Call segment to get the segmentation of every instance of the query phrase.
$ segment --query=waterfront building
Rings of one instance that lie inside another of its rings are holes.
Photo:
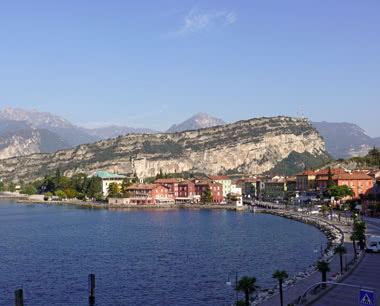
[[[88,176],[90,178],[94,176],[100,177],[102,182],[102,192],[104,197],[107,197],[108,193],[108,188],[111,183],[114,183],[121,187],[122,183],[125,178],[127,178],[126,176],[117,174],[110,173],[106,171],[98,171]]]
[[[329,169],[322,169],[314,171],[308,170],[301,173],[296,174],[296,187],[297,191],[317,191],[324,192],[322,191],[321,191],[321,187],[318,182],[319,179],[324,178],[328,178]],[[344,169],[340,168],[332,168],[334,169],[330,169],[332,175],[343,174],[347,172]]]
[[[248,178],[250,179],[245,179],[243,180],[242,191],[243,195],[248,198],[253,199],[257,197],[257,183],[258,179],[254,178]]]
[[[309,170],[301,173],[296,174],[296,187],[298,191],[313,191],[316,189],[316,185],[315,181],[316,175],[314,171]]]
[[[174,199],[173,194],[169,192],[169,188],[165,186],[157,184],[136,184],[138,185],[133,185],[126,188],[130,195],[128,199],[129,204],[139,204],[146,205],[157,204],[174,203]]]
[[[224,198],[223,193],[223,186],[222,184],[213,182],[209,180],[196,180],[194,181],[195,185],[195,193],[200,197],[200,201],[203,201],[204,197],[204,193],[208,185],[212,196],[212,202],[216,203],[220,203],[223,202]]]
[[[273,181],[269,181],[265,183],[264,196],[265,199],[280,200],[284,199],[287,189],[286,180],[282,178],[282,179],[275,180]]]
[[[361,172],[354,172],[352,173],[345,173],[333,175],[333,180],[335,185],[339,186],[346,185],[353,190],[354,194],[354,198],[359,198],[361,194],[367,194],[373,192],[373,178],[366,174]],[[319,177],[317,183],[322,193],[327,190],[328,177]]]
[[[178,183],[178,197],[175,198],[176,203],[190,203],[199,202],[200,200],[200,196],[196,194],[195,189],[195,184],[194,182],[189,180],[185,180]]]
[[[183,181],[183,179],[179,178],[171,178],[169,179],[159,179],[155,180],[154,184],[159,184],[168,187],[169,193],[172,194],[173,198],[176,199],[179,195],[179,183]]]
[[[286,187],[286,194],[295,194],[297,190],[296,181],[296,177],[289,177],[285,179]]]
[[[231,188],[232,182],[230,178],[226,176],[208,176],[208,178],[217,183],[221,184],[223,187],[223,197],[226,197],[230,192],[231,194]]]

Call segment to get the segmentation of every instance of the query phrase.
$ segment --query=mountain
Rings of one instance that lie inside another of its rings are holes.
[[[113,125],[111,126],[104,127],[100,128],[86,129],[84,130],[90,135],[96,137],[100,140],[103,140],[117,137],[122,135],[133,134],[151,134],[160,133],[157,131],[152,129],[144,128],[136,128],[120,126]]]
[[[355,156],[363,156],[367,154],[369,150],[375,146],[380,146],[380,138],[372,138],[366,134],[366,132],[356,124],[348,123],[336,123],[326,122],[312,122],[313,126],[318,130],[321,136],[325,139],[326,145],[326,150],[335,158],[349,158]]]
[[[70,145],[64,142],[64,140],[53,133],[45,129],[35,129],[30,128],[26,129],[22,129],[12,132],[8,132],[0,134],[0,159],[4,159],[16,156],[21,156],[36,153],[45,153],[70,148]]]
[[[328,157],[325,151],[325,143],[317,131],[307,120],[288,117],[274,117],[247,120],[225,125],[171,134],[132,134],[90,144],[81,145],[75,148],[46,154],[35,154],[2,160],[0,164],[0,176],[5,180],[16,180],[21,179],[30,180],[42,177],[46,174],[55,171],[58,167],[66,175],[70,176],[76,173],[103,170],[119,173],[134,173],[141,178],[151,177],[161,172],[168,173],[191,171],[212,174],[240,173],[245,174],[259,174],[269,171],[293,152],[301,154],[308,153],[308,157],[326,161]]]
[[[79,127],[72,124],[68,121],[61,117],[50,113],[44,112],[39,112],[35,110],[30,111],[17,108],[6,108],[0,111],[0,120],[5,120],[19,122],[23,122],[27,124],[31,127],[39,129],[45,129],[50,131],[58,135],[63,138],[64,142],[72,146],[76,146],[85,143],[89,143],[98,140],[96,137],[89,135]]]
[[[173,133],[186,131],[191,130],[196,130],[202,128],[207,128],[220,125],[225,125],[226,123],[221,119],[215,118],[211,116],[206,113],[198,113],[185,121],[177,125],[175,124],[170,127],[166,132],[169,133]]]

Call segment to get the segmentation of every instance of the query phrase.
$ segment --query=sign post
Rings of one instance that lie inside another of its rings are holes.
[[[368,306],[375,306],[375,295],[373,290],[361,289],[359,291],[359,305]]]

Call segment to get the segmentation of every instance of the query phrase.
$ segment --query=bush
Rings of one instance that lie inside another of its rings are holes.
[[[52,197],[52,193],[50,192],[46,192],[44,195],[44,200],[47,201]]]
[[[66,198],[66,196],[65,192],[61,190],[57,190],[56,192],[56,196],[61,200]]]

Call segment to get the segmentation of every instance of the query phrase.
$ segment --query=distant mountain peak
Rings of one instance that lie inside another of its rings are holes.
[[[3,119],[18,121],[25,121],[37,127],[42,128],[52,127],[59,128],[65,128],[73,126],[70,122],[59,116],[46,112],[40,112],[34,109],[32,110],[24,110],[24,109],[8,107],[0,111],[0,118]]]
[[[188,119],[181,123],[177,125],[177,124],[172,125],[167,131],[167,133],[173,133],[185,131],[190,130],[194,130],[202,128],[206,128],[215,126],[220,125],[225,125],[226,123],[221,119],[213,117],[209,114],[200,112],[194,115]]]

